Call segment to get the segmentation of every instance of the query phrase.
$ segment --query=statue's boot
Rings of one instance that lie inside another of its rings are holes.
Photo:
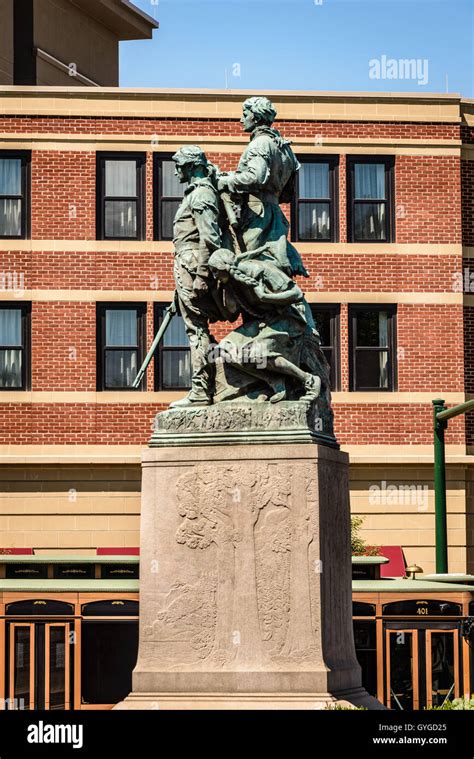
[[[268,399],[272,403],[277,403],[286,399],[287,392],[286,391],[286,384],[284,380],[283,380],[272,383],[272,387],[274,394]]]
[[[170,403],[169,407],[170,409],[193,408],[204,407],[212,405],[212,399],[207,396],[203,394],[196,394],[190,391],[187,396],[179,400]]]
[[[305,382],[305,393],[300,400],[311,400],[316,398],[320,395],[321,387],[321,378],[314,375],[308,373]]]

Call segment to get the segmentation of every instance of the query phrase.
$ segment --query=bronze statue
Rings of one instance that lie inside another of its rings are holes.
[[[239,398],[254,401],[312,400],[321,395],[330,403],[329,370],[309,306],[293,277],[308,275],[298,252],[288,239],[289,224],[279,205],[292,199],[299,165],[289,143],[272,125],[277,113],[266,97],[252,97],[244,102],[242,122],[245,131],[251,133],[250,143],[244,152],[235,172],[220,173],[198,146],[184,146],[173,157],[178,178],[189,185],[174,220],[175,274],[177,300],[191,346],[192,386],[186,398],[171,404],[172,408],[205,406]],[[210,322],[235,321],[240,318],[240,324],[217,345],[210,332]],[[145,370],[151,356],[151,350],[140,372]]]

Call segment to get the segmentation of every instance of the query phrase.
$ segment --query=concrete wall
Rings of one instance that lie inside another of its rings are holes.
[[[33,547],[38,550],[54,551],[81,550],[86,553],[95,554],[96,547],[139,546],[140,476],[140,466],[105,466],[48,465],[43,466],[4,466],[0,468],[0,547]]]
[[[78,72],[104,86],[118,86],[118,39],[116,35],[66,0],[35,0],[35,45],[68,66],[72,63],[76,64]],[[37,85],[84,86],[84,83],[46,61],[38,59]]]

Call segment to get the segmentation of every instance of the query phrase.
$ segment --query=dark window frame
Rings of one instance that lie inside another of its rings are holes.
[[[145,356],[146,344],[146,326],[147,304],[142,302],[100,302],[96,304],[96,330],[97,382],[96,386],[98,392],[124,392],[129,391],[133,392],[146,390],[146,375],[137,389],[130,387],[107,387],[105,383],[106,353],[107,350],[137,350],[138,355],[137,360],[138,370],[143,362]],[[137,314],[138,328],[137,332],[138,336],[138,346],[117,346],[113,348],[107,348],[105,344],[106,330],[106,310],[136,310]]]
[[[22,302],[6,301],[0,303],[0,309],[12,309],[21,311],[21,335],[22,343],[21,347],[22,355],[22,364],[21,387],[0,387],[0,392],[27,391],[31,389],[31,303],[27,302]],[[0,350],[18,349],[18,346],[5,346],[1,345]]]
[[[171,161],[173,153],[160,152],[154,154],[153,161],[153,185],[154,189],[153,200],[154,218],[153,229],[154,241],[171,241],[173,237],[163,235],[162,219],[163,217],[162,211],[163,201],[177,201],[181,202],[183,198],[176,196],[163,196],[162,191],[162,184],[163,174],[162,165],[164,161]]]
[[[328,348],[332,349],[333,355],[333,361],[330,374],[331,382],[331,391],[336,392],[340,390],[341,386],[341,351],[340,328],[340,304],[321,303],[311,303],[310,307],[317,326],[318,327],[315,311],[328,311],[331,315],[330,325],[331,341],[331,346],[322,346],[322,348]]]
[[[0,200],[7,199],[21,199],[21,224],[20,235],[4,235],[0,233],[0,239],[5,240],[9,240],[30,239],[31,227],[31,151],[17,150],[0,150],[0,159],[16,158],[21,160],[21,195],[0,195]]]
[[[396,304],[350,304],[348,316],[349,328],[349,388],[351,392],[372,392],[389,393],[397,390],[397,308]],[[357,345],[357,314],[366,311],[386,311],[388,315],[388,347],[382,347],[358,346],[360,350],[368,351],[372,350],[377,352],[388,351],[388,388],[357,387],[356,359]]]
[[[348,241],[354,243],[375,244],[387,244],[396,242],[395,211],[395,156],[361,155],[349,155],[347,159],[347,225]],[[355,204],[372,203],[385,204],[385,226],[386,238],[382,240],[370,239],[360,239],[355,237]],[[355,163],[384,164],[385,168],[385,199],[355,199]]]
[[[329,186],[330,196],[326,199],[317,199],[305,198],[303,199],[299,197],[299,177],[297,174],[296,189],[291,204],[291,239],[295,242],[304,242],[322,244],[326,244],[339,242],[339,155],[312,155],[306,154],[297,156],[298,161],[302,164],[307,163],[329,163]],[[298,230],[299,226],[299,208],[300,204],[308,204],[311,203],[329,203],[330,213],[330,240],[300,238]]]
[[[96,162],[96,240],[107,240],[142,241],[146,239],[146,153],[132,152],[98,152]],[[137,232],[135,237],[105,236],[105,206],[106,200],[122,201],[131,200],[136,200],[137,206]],[[137,184],[137,197],[125,196],[105,196],[105,166],[107,160],[136,160]]]
[[[154,368],[154,387],[156,392],[185,392],[189,390],[191,386],[187,387],[163,387],[163,353],[168,352],[176,352],[186,350],[190,350],[189,344],[181,346],[164,346],[162,340],[155,355]],[[169,303],[158,302],[154,304],[154,330],[156,334],[163,320],[165,310],[169,305]]]

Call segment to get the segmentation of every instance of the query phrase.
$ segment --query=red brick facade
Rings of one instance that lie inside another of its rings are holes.
[[[460,252],[414,252],[409,245],[474,245],[474,162],[453,154],[437,154],[438,146],[453,147],[472,141],[472,132],[457,123],[435,123],[415,121],[314,121],[281,120],[275,125],[290,139],[346,140],[380,140],[384,146],[376,151],[383,155],[395,155],[395,242],[408,247],[391,252],[389,243],[383,253],[374,253],[371,246],[332,250],[332,243],[299,246],[311,278],[302,284],[314,303],[322,293],[325,301],[340,304],[340,340],[341,392],[349,392],[348,303],[358,303],[357,293],[374,293],[378,303],[397,301],[398,393],[474,393],[474,306],[453,300],[454,286],[470,263]],[[152,342],[154,291],[173,290],[172,255],[169,243],[152,251],[135,244],[133,251],[95,250],[75,250],[39,244],[39,250],[19,246],[0,250],[0,272],[24,275],[25,299],[32,299],[32,392],[96,392],[96,300],[107,301],[109,292],[147,293],[147,337]],[[100,392],[96,402],[1,402],[0,443],[61,444],[69,442],[95,444],[145,444],[155,412],[166,406],[157,393],[155,402],[100,403]],[[32,241],[94,241],[96,237],[96,151],[70,146],[66,149],[33,149],[31,163],[31,237]],[[205,136],[221,139],[242,136],[238,119],[186,118],[51,117],[10,115],[0,119],[0,134],[55,135],[62,141],[79,137],[89,143],[104,135],[143,136],[171,135],[191,142]],[[429,445],[432,439],[430,402],[391,402],[389,392],[384,402],[341,401],[335,396],[336,433],[343,444]],[[341,151],[332,143],[330,152],[339,156],[339,242],[347,243],[346,194],[346,155],[351,155],[350,147]],[[139,141],[135,152],[146,152],[146,241],[153,241],[153,154],[160,148],[146,149]],[[467,423],[470,437],[466,439],[465,422],[461,418],[450,423],[448,444],[474,443],[472,422]],[[241,149],[238,145],[233,153],[209,150],[208,157],[224,169],[235,169]],[[417,141],[424,151],[398,149]],[[71,301],[64,292],[55,300],[51,291],[75,291]],[[147,390],[153,392],[153,372],[149,371]],[[97,299],[89,296],[89,291],[101,294]]]

